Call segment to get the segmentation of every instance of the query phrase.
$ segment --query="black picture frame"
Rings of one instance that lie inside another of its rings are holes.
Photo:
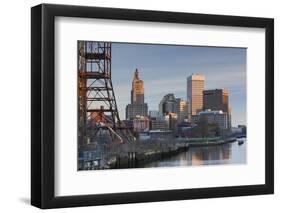
[[[274,20],[270,18],[263,18],[217,15],[155,11],[107,8],[98,7],[76,6],[46,4],[42,4],[31,8],[31,204],[37,207],[45,209],[50,208],[70,207],[113,204],[132,203],[162,201],[190,199],[207,198],[269,194],[274,193]],[[265,184],[257,185],[229,186],[222,187],[153,191],[122,193],[65,196],[57,197],[54,194],[55,184],[54,157],[55,110],[54,59],[54,21],[57,16],[69,17],[92,18],[139,21],[170,23],[192,24],[226,26],[248,27],[253,28],[264,28],[266,33],[265,63],[266,106],[265,167]]]

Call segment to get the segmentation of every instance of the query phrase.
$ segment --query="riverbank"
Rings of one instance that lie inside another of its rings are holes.
[[[208,141],[192,142],[193,141],[189,142],[188,143],[190,147],[206,146],[222,145],[228,143],[232,143],[237,141],[236,138],[227,138],[229,139],[214,141],[210,141],[206,140]]]
[[[136,168],[144,164],[163,159],[171,157],[180,153],[188,151],[189,147],[211,146],[222,145],[224,144],[236,142],[236,138],[227,138],[229,139],[221,140],[213,140],[209,141],[204,140],[200,141],[191,141],[179,142],[171,144],[168,145],[170,146],[161,146],[161,149],[151,150],[153,149],[145,150],[145,149],[137,152],[135,151],[129,151],[127,154],[123,155],[118,155],[110,159],[110,160],[107,164],[109,168],[113,169],[122,168]]]
[[[136,168],[140,165],[150,162],[162,159],[184,152],[188,151],[189,146],[188,143],[184,143],[186,144],[178,144],[175,146],[171,146],[161,150],[152,150],[140,152],[128,152],[128,154],[123,156],[119,156],[115,157],[115,160],[111,161],[109,165],[110,169],[125,168]]]

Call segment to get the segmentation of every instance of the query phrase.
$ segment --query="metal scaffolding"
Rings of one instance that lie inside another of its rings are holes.
[[[105,138],[111,142],[133,142],[134,138],[128,128],[120,120],[111,78],[111,43],[107,42],[81,41],[78,41],[78,112],[79,127],[78,131],[79,145],[85,145],[95,141],[99,143],[98,139]]]

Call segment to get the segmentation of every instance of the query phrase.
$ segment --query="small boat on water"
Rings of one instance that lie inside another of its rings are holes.
[[[245,140],[245,138],[239,138],[238,140],[237,138],[238,144],[239,145],[240,145],[244,144]]]
[[[240,145],[244,144],[244,141],[240,140],[238,141],[238,145]]]

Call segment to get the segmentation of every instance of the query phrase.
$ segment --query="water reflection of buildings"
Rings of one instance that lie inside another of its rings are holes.
[[[236,143],[223,144],[225,145],[202,147],[190,147],[187,152],[183,152],[173,156],[156,161],[151,162],[140,166],[140,168],[155,167],[159,167],[182,166],[195,166],[210,165],[233,164],[237,164],[246,163],[246,149],[245,144],[239,145]]]
[[[216,164],[216,161],[220,161],[220,162],[229,160],[232,156],[231,155],[231,144],[226,144],[224,145],[219,146],[199,147],[194,147],[188,152],[187,153],[187,159],[188,165],[205,165],[207,161],[208,163],[209,164]]]

